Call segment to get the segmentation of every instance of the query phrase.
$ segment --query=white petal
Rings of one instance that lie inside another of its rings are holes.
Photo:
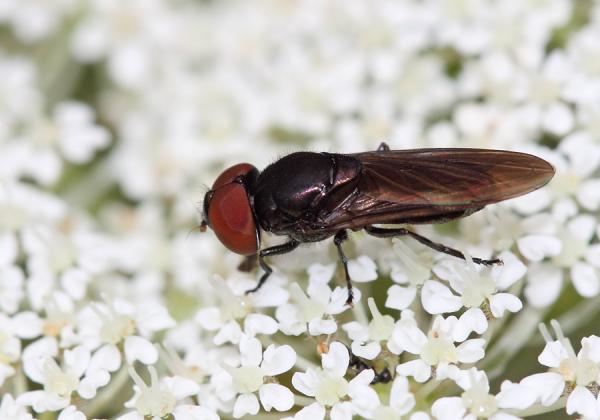
[[[588,418],[597,418],[598,414],[598,407],[596,399],[592,393],[586,388],[582,386],[576,386],[572,393],[569,396],[567,400],[566,409],[567,414],[571,415],[575,413],[581,414]]]
[[[411,411],[415,405],[415,398],[413,394],[409,392],[409,386],[407,378],[403,376],[397,376],[393,383],[390,393],[390,407],[395,410],[398,414],[403,415]]]
[[[348,271],[351,279],[355,282],[369,282],[377,279],[377,267],[371,258],[365,255],[362,255],[355,259],[348,261]]]
[[[452,330],[452,339],[456,342],[463,342],[473,331],[478,334],[482,334],[488,329],[488,322],[482,310],[478,308],[470,308],[462,314]]]
[[[351,340],[368,341],[369,337],[369,330],[367,326],[363,325],[356,321],[352,321],[342,325],[342,328],[346,333]]]
[[[568,133],[573,128],[574,122],[572,110],[562,103],[553,103],[544,114],[542,121],[543,128],[547,131],[558,136],[562,136]]]
[[[329,297],[329,302],[326,307],[326,313],[333,315],[341,313],[347,310],[349,307],[346,302],[348,295],[348,291],[346,287],[336,287],[331,293]],[[353,304],[357,304],[360,300],[361,295],[359,290],[356,288],[354,288]]]
[[[326,412],[324,407],[320,404],[315,402],[309,405],[298,411],[294,417],[295,420],[324,420]]]
[[[564,390],[565,382],[560,374],[552,372],[546,372],[537,374],[531,375],[523,379],[520,383],[535,391],[542,405],[549,406],[556,402],[562,394]]]
[[[568,222],[567,227],[568,231],[575,238],[585,243],[587,243],[591,240],[594,235],[595,229],[597,225],[596,218],[590,215],[583,214],[579,215]]]
[[[173,417],[177,420],[219,420],[219,416],[215,412],[208,408],[200,406],[188,405],[178,405],[173,411]]]
[[[133,364],[137,360],[144,364],[149,365],[156,363],[158,359],[158,352],[154,345],[144,338],[137,336],[130,336],[125,339],[124,347],[126,359],[129,364]]]
[[[276,347],[274,345],[270,345],[264,352],[263,359],[261,366],[265,374],[271,376],[278,375],[291,369],[294,365],[296,361],[296,353],[291,346],[287,345]]]
[[[385,306],[393,309],[402,310],[408,308],[413,301],[416,296],[417,291],[416,287],[412,286],[405,287],[397,285],[392,285],[388,290],[387,294],[388,294],[385,304]]]
[[[536,400],[537,396],[533,389],[521,384],[516,384],[506,380],[501,384],[501,391],[496,395],[496,400],[500,408],[510,408],[522,410],[534,404]]]
[[[42,331],[43,322],[36,313],[28,311],[24,312],[21,312],[15,315],[12,319],[12,324],[14,333],[17,337],[27,339],[31,339],[36,337],[40,335]]]
[[[458,361],[465,363],[472,363],[477,361],[483,358],[485,354],[484,349],[485,339],[470,339],[461,344],[457,347]]]
[[[270,335],[275,333],[278,329],[278,324],[276,320],[269,316],[261,314],[249,314],[244,321],[244,332],[249,335],[253,336],[257,334],[265,334]]]
[[[201,327],[209,331],[214,331],[220,328],[223,324],[221,317],[221,313],[219,309],[215,307],[210,307],[201,309],[196,313],[195,320],[199,323]]]
[[[278,384],[265,384],[260,387],[259,391],[260,401],[267,412],[274,408],[278,411],[288,411],[294,404],[294,397],[292,392],[287,388]]]
[[[333,406],[330,413],[331,420],[351,420],[353,412],[352,408],[352,404],[348,402],[341,402],[343,403],[338,403]]]
[[[363,370],[355,377],[349,382],[349,394],[353,399],[355,395],[357,395],[358,391],[361,391],[363,387],[368,387],[373,380],[375,376],[374,371],[370,369]]]
[[[399,321],[395,325],[391,340],[397,346],[405,351],[415,354],[419,354],[422,348],[427,342],[427,336],[417,326],[414,322]]]
[[[558,339],[557,341],[553,341],[546,344],[542,352],[538,357],[538,362],[543,365],[556,368],[559,367],[562,361],[568,358],[568,352]]]
[[[154,304],[143,304],[136,312],[136,320],[138,327],[143,331],[156,331],[172,327],[176,325],[175,320],[170,315],[165,307]]]
[[[121,355],[116,346],[114,345],[106,344],[96,351],[92,357],[88,369],[91,370],[96,370],[100,369],[105,370],[112,372],[116,371],[121,365]]]
[[[600,207],[600,179],[591,179],[583,182],[577,192],[577,199],[582,206],[587,210],[592,211],[597,211]]]
[[[426,281],[421,291],[421,298],[423,306],[428,313],[435,314],[454,312],[458,310],[462,307],[461,297],[453,295],[448,287],[436,281],[430,281]]]
[[[230,342],[235,344],[239,342],[243,334],[240,325],[235,321],[233,320],[226,323],[213,338],[213,343],[219,346],[225,343]]]
[[[588,358],[596,363],[600,363],[600,337],[593,335],[588,337],[583,337],[581,341],[581,350],[578,356],[579,358],[584,357]]]
[[[163,379],[165,385],[170,392],[177,400],[181,400],[187,397],[197,394],[200,390],[200,385],[195,381],[191,379],[182,377],[177,375],[172,377],[167,377]]]
[[[254,394],[250,393],[246,393],[239,395],[234,405],[233,411],[233,415],[235,418],[239,418],[247,414],[256,415],[259,410],[259,403],[257,398]]]
[[[77,388],[77,392],[78,392],[80,396],[86,399],[91,399],[95,397],[97,392],[97,389],[101,387],[106,385],[110,381],[110,377],[109,373],[103,370],[96,370],[86,375],[80,382]]]
[[[327,265],[324,265],[316,263],[311,265],[308,269],[309,279],[309,283],[316,282],[326,284],[331,280],[336,269],[336,264],[332,263]]]
[[[295,388],[304,394],[310,396],[315,396],[316,392],[321,380],[320,376],[312,369],[308,369],[306,373],[297,372],[293,375],[292,379],[292,383]]]
[[[576,262],[571,268],[571,276],[574,287],[579,294],[584,297],[592,297],[597,295],[600,291],[600,282],[595,268],[586,263]]]
[[[517,241],[518,248],[522,255],[529,260],[537,263],[546,257],[559,255],[562,249],[562,242],[557,238],[550,235],[527,235]]]
[[[431,411],[434,417],[435,417],[439,420],[454,420],[463,418],[463,417],[466,412],[466,410],[462,402],[462,398],[458,397],[444,397],[435,401],[432,406]]]
[[[351,347],[352,353],[359,357],[369,360],[374,360],[381,351],[381,347],[379,342],[371,341],[366,343],[362,343],[358,341],[353,341]]]
[[[259,340],[253,337],[242,335],[239,345],[241,360],[241,366],[259,366],[262,360],[262,346]]]
[[[80,411],[78,411],[76,407],[72,405],[61,411],[59,415],[57,420],[86,420],[86,416]]]
[[[64,354],[65,363],[69,371],[77,377],[79,378],[87,368],[90,362],[91,356],[90,351],[86,348],[82,346],[78,346],[71,350],[66,350]]]
[[[324,335],[333,334],[337,329],[337,323],[332,319],[326,319],[316,318],[318,319],[311,320],[308,324],[309,335],[321,335],[326,334]]]
[[[538,265],[530,266],[527,278],[528,280],[524,293],[528,301],[533,307],[538,308],[546,307],[551,304],[557,299],[561,289],[563,275],[561,269],[550,264],[540,264]]]
[[[405,363],[399,364],[396,368],[396,372],[401,375],[414,377],[416,381],[422,383],[426,381],[430,378],[431,374],[431,367],[423,362],[421,359],[417,359]]]
[[[371,418],[377,407],[381,405],[377,392],[368,384],[358,387],[353,387],[351,382],[349,390],[349,394],[352,399],[353,412],[362,417],[367,418]]]
[[[322,362],[323,368],[330,371],[336,375],[336,376],[343,377],[345,374],[349,364],[349,354],[347,348],[342,343],[338,342],[334,342],[330,344],[328,353],[322,355]]]
[[[492,315],[496,318],[501,318],[506,310],[513,313],[517,312],[521,310],[523,305],[519,298],[511,294],[507,293],[498,293],[489,297],[490,304],[490,308]]]
[[[588,247],[586,251],[586,255],[585,257],[587,262],[597,268],[600,268],[600,244],[593,244]],[[598,229],[598,231],[597,235],[600,236],[600,229]]]
[[[511,286],[525,275],[527,271],[527,267],[517,258],[511,252],[505,251],[498,256],[505,263],[501,266],[494,266],[492,270],[492,276],[494,279],[499,290],[505,290]]]

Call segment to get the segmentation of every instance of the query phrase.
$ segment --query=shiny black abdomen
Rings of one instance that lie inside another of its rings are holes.
[[[287,235],[302,242],[318,241],[332,235],[331,231],[325,231],[320,220],[353,196],[363,166],[359,160],[347,155],[323,153],[299,152],[285,156],[269,166],[261,173],[252,188],[252,193],[256,215],[262,229],[278,235]]]

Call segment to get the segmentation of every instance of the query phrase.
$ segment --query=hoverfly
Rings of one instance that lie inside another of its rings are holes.
[[[522,195],[542,187],[554,176],[554,168],[545,160],[528,154],[510,151],[458,148],[392,150],[383,142],[376,151],[348,154],[297,152],[284,156],[260,172],[250,163],[239,163],[222,172],[204,198],[201,230],[211,227],[221,242],[232,252],[256,259],[264,272],[253,292],[260,288],[273,271],[264,258],[291,252],[302,243],[320,241],[332,236],[344,269],[348,290],[348,303],[352,304],[352,285],[342,244],[348,238],[347,231],[365,230],[368,234],[378,237],[409,236],[434,250],[465,259],[460,251],[432,241],[404,227],[383,227],[375,225],[441,223],[470,215],[488,205]],[[261,230],[288,238],[283,244],[261,249]],[[474,263],[489,265],[502,262],[497,259],[488,260],[473,258]]]

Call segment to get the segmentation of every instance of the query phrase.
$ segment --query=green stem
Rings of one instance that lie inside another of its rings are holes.
[[[96,418],[100,412],[108,407],[112,407],[113,400],[123,392],[124,386],[129,378],[129,374],[124,363],[115,375],[109,385],[105,388],[87,405],[86,405],[80,409],[85,413],[87,418]]]
[[[567,396],[562,396],[564,397],[559,398],[555,403],[549,406],[544,406],[540,404],[535,405],[520,411],[516,411],[516,415],[520,417],[525,417],[534,416],[551,412],[564,408],[566,405]]]

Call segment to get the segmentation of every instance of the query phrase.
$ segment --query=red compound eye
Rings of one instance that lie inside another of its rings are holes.
[[[252,255],[258,251],[257,229],[247,192],[244,183],[233,182],[239,177],[256,170],[251,164],[243,163],[231,167],[223,172],[213,184],[212,194],[206,213],[209,224],[221,242],[231,251],[243,255]]]
[[[233,166],[221,173],[214,183],[212,189],[215,190],[224,185],[233,182],[237,177],[246,175],[247,174],[255,169],[253,165],[246,163],[241,163]]]

